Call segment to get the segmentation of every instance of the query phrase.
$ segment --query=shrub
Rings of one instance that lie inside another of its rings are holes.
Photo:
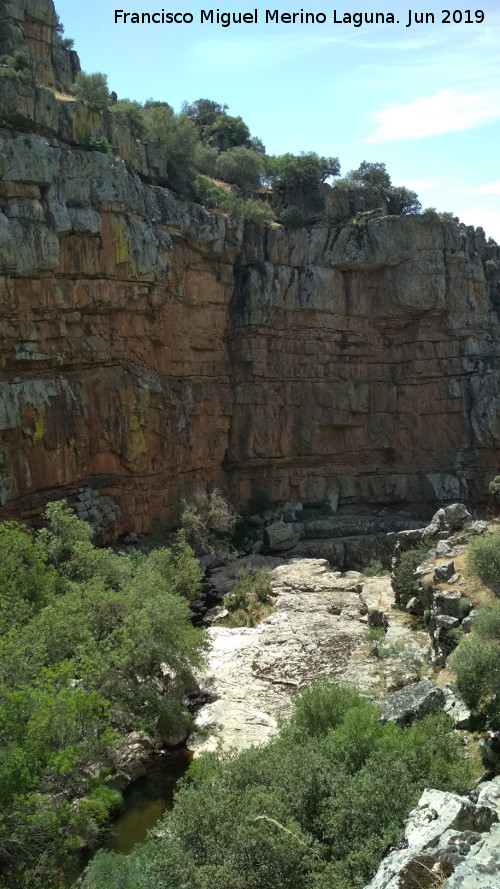
[[[237,146],[219,154],[215,162],[215,171],[216,177],[232,184],[236,185],[244,191],[250,191],[258,185],[263,168],[263,161],[261,156],[254,151],[243,146]]]
[[[196,170],[195,164],[196,148],[199,142],[199,135],[194,123],[183,114],[175,115],[172,109],[167,103],[161,102],[147,101],[144,105],[144,121],[147,137],[159,144],[165,153],[167,165],[163,173],[171,187],[180,194],[188,197],[192,197],[192,184]]]
[[[83,147],[90,151],[96,151],[109,154],[112,152],[112,147],[106,137],[100,135],[95,134],[87,136]]]
[[[244,218],[255,223],[260,224],[274,220],[274,214],[272,208],[264,201],[257,199],[248,199],[244,201],[243,200],[239,214]]]
[[[25,52],[16,49],[12,54],[0,56],[0,77],[17,80],[31,84],[35,84],[36,80],[33,62]]]
[[[225,549],[231,551],[230,541],[239,517],[219,491],[215,488],[209,493],[202,489],[198,488],[182,499],[180,521],[187,542],[199,554],[213,552]]]
[[[470,780],[470,773],[449,720],[442,715],[431,716],[404,730],[393,724],[379,724],[379,709],[353,690],[324,680],[301,692],[290,722],[282,728],[280,735],[263,748],[247,750],[236,756],[211,756],[198,762],[176,798],[174,809],[166,815],[159,831],[161,838],[152,838],[127,857],[128,870],[120,885],[128,886],[129,875],[135,874],[137,889],[211,889],[316,889],[362,887],[370,880],[387,845],[399,840],[404,821],[425,786],[463,793]],[[104,870],[105,853],[100,853],[95,869],[92,862],[84,879],[84,889],[109,889]]]
[[[144,112],[142,106],[137,102],[124,99],[118,101],[111,106],[111,111],[118,121],[127,127],[136,139],[143,139],[146,133],[146,126],[144,118]]]
[[[57,574],[47,563],[47,557],[44,548],[24,526],[9,522],[0,524],[0,636],[15,626],[23,626],[44,606],[51,600],[56,589]]]
[[[222,625],[229,627],[242,626],[254,626],[265,618],[273,609],[272,589],[268,572],[265,568],[256,570],[246,566],[238,572],[233,590],[226,596],[224,602],[231,614],[222,621]]]
[[[293,229],[299,228],[304,225],[305,217],[301,209],[295,205],[291,205],[282,211],[279,218],[280,223],[286,228]]]
[[[372,560],[366,567],[363,571],[364,575],[369,577],[374,576],[378,577],[391,575],[390,573],[382,564],[379,560]]]
[[[498,596],[500,596],[500,532],[498,531],[492,534],[486,534],[475,538],[470,541],[467,552],[467,568],[469,572],[477,574],[483,583],[487,586]]]
[[[486,602],[476,607],[474,611],[474,630],[479,637],[486,640],[500,642],[500,602]]]
[[[79,71],[72,86],[71,90],[76,99],[85,101],[92,107],[98,110],[104,110],[108,108],[110,103],[110,96],[107,81],[107,75],[100,73],[86,74],[85,72]]]
[[[464,639],[453,655],[449,665],[456,674],[456,685],[459,692],[466,704],[473,709],[478,710],[490,701],[492,697],[498,698],[500,683],[500,659],[498,645],[493,645],[482,639],[474,636]]]
[[[133,713],[139,726],[152,728],[158,715],[175,724],[185,721],[181,706],[169,690],[159,695],[153,680],[163,660],[180,680],[202,661],[203,635],[191,625],[188,603],[181,595],[197,589],[200,574],[194,557],[181,536],[172,549],[128,556],[93,547],[91,527],[77,518],[63,501],[47,506],[47,527],[34,534],[12,523],[0,525],[0,618],[8,617],[0,627],[0,869],[9,864],[8,887],[55,886],[55,882],[32,879],[32,870],[41,875],[47,858],[55,866],[66,861],[73,851],[96,841],[101,826],[117,799],[99,777],[86,781],[91,765],[108,762],[109,748],[116,738],[108,726],[109,707]]]
[[[400,561],[395,571],[394,582],[394,588],[399,595],[410,596],[416,595],[418,588],[417,580],[414,577],[415,570],[424,559],[427,554],[429,547],[427,542],[422,541],[417,548],[411,549],[406,551],[401,554]]]

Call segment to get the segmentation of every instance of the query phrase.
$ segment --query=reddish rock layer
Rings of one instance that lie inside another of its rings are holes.
[[[0,368],[0,517],[36,515],[48,498],[70,494],[85,484],[111,495],[120,503],[118,530],[145,531],[155,519],[169,518],[175,497],[186,483],[217,481],[241,504],[263,489],[273,498],[337,504],[421,504],[450,499],[480,500],[498,469],[499,415],[499,320],[492,300],[498,292],[498,246],[486,243],[483,231],[440,221],[437,216],[383,217],[341,227],[326,220],[310,228],[288,233],[279,226],[257,227],[232,220],[179,200],[160,185],[167,161],[155,147],[134,142],[127,130],[76,101],[59,101],[51,90],[0,79],[0,305],[2,314]],[[44,27],[13,25],[16,6],[48,22],[50,0],[9,0],[9,26],[45,66],[44,84],[56,82]],[[118,157],[84,150],[87,134],[97,132],[110,140]]]

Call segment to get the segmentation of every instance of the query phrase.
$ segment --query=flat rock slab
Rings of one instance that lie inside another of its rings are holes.
[[[276,728],[278,718],[291,714],[293,699],[301,688],[323,674],[359,688],[372,698],[379,699],[389,691],[420,678],[420,672],[429,652],[429,642],[426,632],[412,632],[409,617],[391,609],[393,598],[389,578],[367,578],[356,572],[339,573],[331,570],[326,559],[299,559],[277,566],[270,574],[277,609],[255,628],[230,628],[212,627],[207,631],[212,643],[205,671],[197,677],[202,688],[217,699],[201,708],[197,718],[197,725],[210,731],[208,738],[190,740],[189,745],[197,753],[218,747],[239,749],[265,743]],[[383,659],[375,657],[371,645],[365,641],[368,626],[365,614],[367,606],[386,612],[389,622],[386,638],[387,654]]]

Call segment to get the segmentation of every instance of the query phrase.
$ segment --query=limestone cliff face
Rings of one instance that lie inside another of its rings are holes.
[[[136,142],[127,130],[79,102],[59,100],[49,87],[59,82],[52,47],[53,9],[50,0],[8,0],[6,26],[36,58],[44,88],[0,78],[0,490],[0,517],[36,515],[50,496],[66,496],[86,483],[116,498],[122,510],[118,530],[146,530],[154,520],[169,517],[173,497],[186,482],[218,480],[241,504],[259,489],[274,497],[319,502],[328,495],[332,503],[405,504],[452,499],[481,500],[492,475],[498,472],[500,324],[492,299],[498,291],[499,248],[479,230],[420,216],[378,218],[341,227],[331,221],[335,214],[310,228],[288,233],[278,225],[255,227],[184,202],[163,187],[167,160],[154,146]],[[84,150],[89,132],[105,135],[117,156]]]

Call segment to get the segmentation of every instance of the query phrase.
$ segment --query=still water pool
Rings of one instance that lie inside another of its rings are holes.
[[[172,808],[174,791],[178,781],[184,774],[192,758],[191,752],[184,749],[160,757],[157,764],[149,768],[148,775],[135,781],[123,794],[124,804],[122,812],[113,824],[104,847],[117,853],[128,854],[136,844],[144,841],[148,832],[157,822],[166,810]]]

